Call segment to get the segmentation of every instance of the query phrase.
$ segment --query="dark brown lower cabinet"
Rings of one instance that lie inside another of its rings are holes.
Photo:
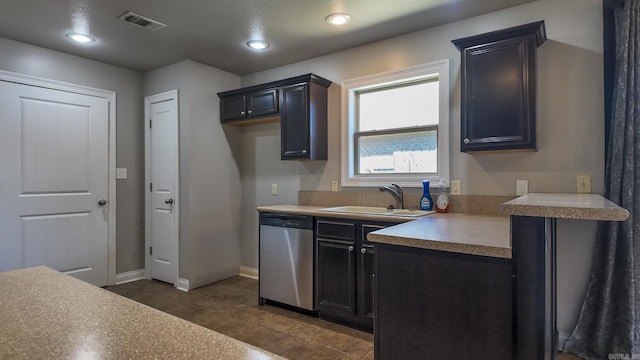
[[[447,360],[460,359],[489,360],[514,359],[513,337],[512,269],[510,260],[381,244],[375,244],[375,273],[376,285],[374,334],[375,338],[375,359],[380,360],[400,359],[405,360],[417,359],[424,360],[430,359]]]
[[[371,332],[373,331],[374,307],[374,257],[375,251],[374,244],[366,240],[366,235],[371,232],[394,224],[392,223],[330,218],[317,218],[316,223],[316,242],[317,246],[316,273],[316,299],[317,309],[321,318],[341,323],[348,326]]]
[[[318,267],[320,270],[318,275],[319,291],[319,296],[318,307],[322,313],[329,313],[334,316],[341,318],[347,319],[356,315],[356,275],[354,243],[350,242],[343,242],[327,240],[318,240],[317,245]]]

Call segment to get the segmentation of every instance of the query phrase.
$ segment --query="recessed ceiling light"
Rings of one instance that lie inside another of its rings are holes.
[[[251,40],[246,43],[247,45],[248,46],[254,49],[259,50],[265,49],[269,47],[270,45],[267,41],[261,40]]]
[[[70,33],[65,36],[79,43],[88,43],[93,42],[96,40],[92,37],[84,34],[74,33]]]
[[[350,22],[351,21],[351,17],[347,14],[343,13],[334,13],[326,17],[326,22],[333,25],[343,25]]]

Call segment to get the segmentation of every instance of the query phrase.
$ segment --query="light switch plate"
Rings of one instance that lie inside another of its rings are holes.
[[[331,183],[331,191],[334,192],[338,192],[339,190],[338,181],[336,180],[332,180]]]
[[[516,180],[516,195],[519,196],[526,195],[528,192],[528,180]]]
[[[272,195],[277,195],[278,193],[277,184],[272,184],[272,192],[271,190]]]
[[[116,171],[116,179],[127,179],[127,168],[117,168]]]
[[[577,175],[576,177],[577,193],[590,193],[591,191],[590,176],[588,175]]]
[[[450,194],[453,195],[461,195],[461,181],[459,180],[451,180],[450,190]]]

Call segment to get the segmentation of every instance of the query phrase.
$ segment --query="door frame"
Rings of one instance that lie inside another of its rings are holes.
[[[0,71],[0,81],[3,81],[32,86],[102,98],[107,100],[109,104],[108,125],[108,216],[108,258],[107,263],[108,285],[116,285],[116,183],[115,179],[116,169],[116,92],[80,85],[34,76],[1,70]]]
[[[177,153],[175,157],[174,194],[175,206],[173,207],[174,213],[174,237],[176,241],[174,245],[175,263],[175,278],[174,287],[178,288],[180,257],[179,247],[180,243],[180,184],[179,180],[180,176],[179,157],[180,153],[179,130],[179,106],[178,89],[168,91],[148,96],[145,97],[145,114],[144,118],[145,138],[145,236],[145,279],[151,279],[151,269],[152,259],[149,250],[151,243],[151,221],[152,201],[151,192],[148,187],[151,181],[151,143],[150,138],[151,136],[149,123],[151,119],[150,108],[152,103],[175,100],[176,120],[174,126],[174,130],[176,149]]]

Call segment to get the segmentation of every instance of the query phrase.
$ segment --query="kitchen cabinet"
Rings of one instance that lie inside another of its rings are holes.
[[[234,120],[262,117],[269,115],[277,114],[279,107],[279,92],[276,88],[259,91],[245,94],[244,93],[223,98],[220,102],[221,122],[226,122]]]
[[[462,152],[497,150],[537,150],[536,99],[536,48],[542,45],[546,39],[544,20],[532,23],[469,37],[453,40],[453,44],[461,51],[461,142],[460,147]]]
[[[282,88],[281,135],[281,160],[296,159],[327,160],[327,90],[324,86],[311,82],[304,82]]]
[[[317,266],[316,292],[317,298],[316,302],[320,317],[371,332],[373,328],[374,280],[374,259],[375,249],[372,243],[366,240],[367,233],[392,225],[392,223],[329,218],[318,218],[316,222]]]
[[[220,118],[222,123],[233,125],[250,125],[260,123],[281,121],[281,160],[327,160],[327,144],[328,116],[327,112],[328,96],[328,88],[333,82],[313,74],[306,74],[300,76],[234,90],[218,93],[220,100]]]
[[[433,359],[448,359],[505,360],[512,359],[514,354],[513,339],[512,267],[509,259],[454,253],[383,244],[376,244],[375,275],[377,288],[375,302],[375,359],[424,359],[426,354]]]

